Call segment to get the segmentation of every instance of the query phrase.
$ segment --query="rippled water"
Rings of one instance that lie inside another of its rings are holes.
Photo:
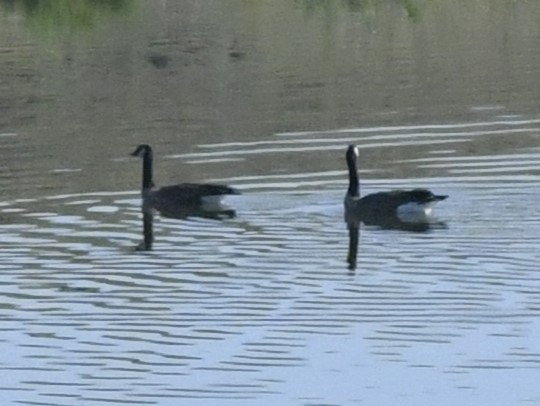
[[[538,270],[540,121],[538,109],[540,3],[533,1],[481,0],[434,1],[276,0],[271,1],[123,0],[100,2],[86,0],[24,1],[0,0],[0,292],[1,404],[12,405],[376,405],[540,405],[540,275]],[[347,183],[344,156],[349,143],[358,144],[362,194],[395,188],[426,187],[450,197],[436,207],[437,224],[425,233],[361,226],[355,270],[347,262],[349,238],[341,207]],[[220,221],[192,217],[183,220],[154,217],[154,250],[136,251],[143,237],[139,192],[141,161],[127,157],[140,142],[154,146],[156,184],[211,181],[228,183],[244,192],[227,200],[238,216]]]
[[[257,176],[251,175],[214,179],[235,185],[244,192],[227,200],[239,213],[235,219],[220,221],[192,218],[185,220],[156,218],[154,251],[136,252],[142,230],[138,191],[127,191],[62,195],[2,202],[0,208],[2,287],[1,291],[3,362],[2,398],[11,404],[239,404],[457,404],[534,404],[540,401],[537,381],[540,364],[540,280],[537,243],[540,227],[537,168],[540,152],[534,143],[540,130],[540,119],[498,119],[487,122],[348,129],[320,132],[279,133],[257,141],[201,144],[192,152],[167,157],[206,166],[218,157],[242,162],[255,153],[263,161],[278,161],[299,151],[307,155],[331,157],[328,169],[295,171]],[[362,193],[401,187],[424,186],[451,196],[435,209],[444,226],[421,234],[361,227],[357,270],[348,271],[346,261],[348,241],[341,203],[346,185],[343,154],[346,144],[356,142],[361,152]],[[475,147],[505,140],[520,136],[523,147],[507,153],[478,155]],[[370,151],[381,156],[407,156],[381,165]],[[413,152],[422,144],[426,153]]]

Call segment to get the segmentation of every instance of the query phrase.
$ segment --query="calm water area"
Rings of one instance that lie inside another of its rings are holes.
[[[0,405],[540,405],[540,208],[540,2],[529,0],[275,0],[198,0],[34,1],[0,0],[0,248]],[[350,143],[358,144],[362,194],[397,188],[425,187],[450,197],[435,208],[438,225],[422,233],[361,226],[356,270],[347,269],[348,233],[343,217],[343,198],[348,184],[344,153]],[[154,146],[156,183],[217,182],[233,185],[243,193],[227,200],[238,216],[222,220],[154,217],[154,250],[135,251],[142,238],[140,198],[141,161],[128,156],[140,142]]]

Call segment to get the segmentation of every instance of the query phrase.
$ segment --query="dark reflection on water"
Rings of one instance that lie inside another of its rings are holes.
[[[357,266],[357,262],[358,246],[360,242],[360,232],[362,224],[366,226],[372,226],[386,230],[399,230],[407,232],[423,233],[435,229],[445,229],[447,226],[445,222],[439,221],[432,219],[424,221],[402,221],[396,216],[379,216],[375,219],[363,218],[361,219],[354,216],[346,216],[346,222],[349,238],[347,257],[347,261],[349,270],[355,270]]]
[[[142,243],[137,246],[137,250],[143,251],[148,251],[152,249],[153,244],[154,240],[153,223],[153,214],[152,210],[146,210],[142,209],[143,227],[143,239]]]
[[[231,219],[236,217],[236,211],[232,209],[212,210],[207,210],[201,207],[195,207],[175,205],[168,206],[168,209],[160,207],[161,211],[146,205],[142,205],[142,229],[143,241],[137,246],[137,250],[142,251],[147,251],[152,250],[154,239],[154,211],[158,212],[163,217],[181,220],[198,217],[201,218],[215,220]]]
[[[354,222],[352,223],[348,223],[347,227],[349,235],[349,242],[347,254],[347,261],[349,270],[355,270],[357,266],[357,262],[358,248],[359,240],[360,226],[358,222]]]

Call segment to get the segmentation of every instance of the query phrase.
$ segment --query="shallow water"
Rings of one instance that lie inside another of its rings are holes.
[[[199,404],[336,404],[423,405],[534,404],[539,402],[540,335],[539,214],[537,207],[540,120],[531,101],[538,75],[537,55],[527,52],[538,37],[537,25],[526,25],[540,9],[529,1],[515,4],[510,22],[505,18],[508,4],[494,1],[419,8],[419,17],[399,3],[361,11],[344,2],[337,8],[282,2],[256,7],[247,2],[211,2],[206,10],[196,2],[179,4],[141,2],[124,15],[101,15],[91,33],[54,33],[45,45],[34,38],[21,10],[4,13],[1,34],[11,45],[4,50],[1,69],[14,73],[26,66],[28,75],[3,84],[1,137],[0,265],[3,275],[0,289],[3,403],[31,405],[113,404],[154,405]],[[356,269],[347,269],[348,239],[342,204],[347,181],[343,154],[348,143],[356,143],[360,151],[361,193],[420,186],[451,196],[434,209],[440,225],[424,233],[361,227]],[[140,162],[127,156],[139,141],[155,146],[157,182],[162,183],[208,180],[234,185],[244,194],[227,198],[238,217],[225,220],[155,218],[153,251],[137,252],[143,232],[139,196]],[[505,44],[477,30],[487,8],[518,56],[505,54]],[[467,46],[444,35],[455,32],[455,23],[476,42],[488,42],[474,58]],[[328,52],[352,56],[336,67],[313,57],[325,39]],[[470,80],[480,74],[477,57],[493,67],[471,92]],[[526,75],[502,75],[508,62],[517,60]],[[450,12],[460,16],[450,28],[436,23]],[[433,37],[453,46],[429,53]],[[451,75],[456,55],[467,80]],[[426,68],[440,66],[428,76],[435,85],[419,80]],[[300,44],[298,59],[291,59],[292,43]],[[394,37],[389,27],[415,35]],[[271,26],[296,27],[280,35]],[[443,96],[437,92],[444,76],[447,81]],[[420,72],[410,68],[412,54]],[[149,49],[171,59],[148,55]],[[517,21],[530,30],[519,33]],[[257,86],[242,78],[258,78]]]

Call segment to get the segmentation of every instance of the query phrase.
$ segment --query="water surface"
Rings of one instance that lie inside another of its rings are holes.
[[[126,2],[116,10],[93,9],[91,22],[82,31],[67,23],[57,32],[47,25],[48,18],[32,19],[18,4],[0,13],[0,63],[1,81],[0,248],[3,369],[1,396],[6,404],[131,404],[136,405],[217,404],[336,404],[421,405],[534,404],[540,401],[537,382],[540,363],[540,278],[538,274],[540,217],[537,207],[540,120],[537,109],[539,7],[535,2],[476,1],[447,4],[376,2],[362,9],[353,2],[274,2],[262,5],[249,2]],[[450,197],[435,209],[441,226],[422,233],[361,227],[356,271],[347,268],[348,236],[341,205],[347,183],[343,153],[350,142],[360,148],[361,194],[406,187],[426,187]],[[142,141],[154,145],[158,184],[208,180],[234,185],[244,193],[227,199],[238,215],[226,220],[154,218],[154,250],[138,253],[142,227],[139,193],[141,162],[127,155]]]

